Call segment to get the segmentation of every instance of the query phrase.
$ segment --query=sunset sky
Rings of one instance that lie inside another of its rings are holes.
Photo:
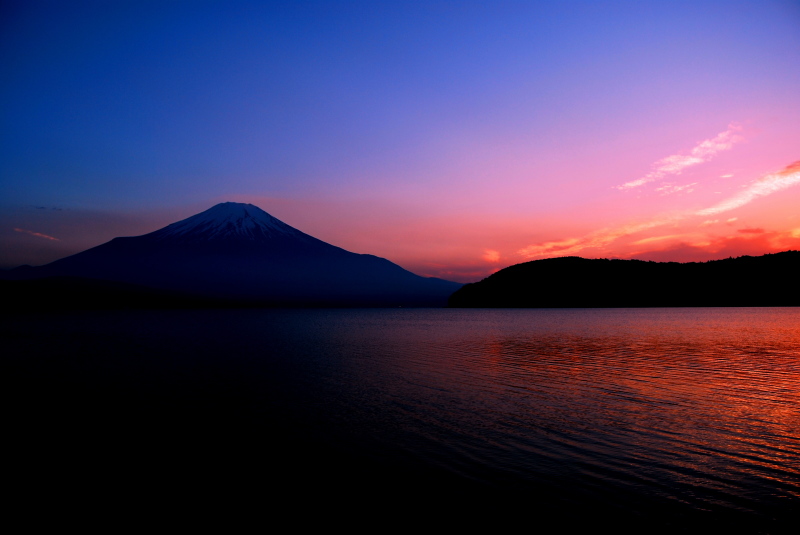
[[[382,256],[418,274],[468,282],[522,261],[559,256],[687,261],[800,249],[800,1],[757,1],[339,2],[40,2],[27,0],[0,3],[0,268],[49,262],[120,236],[146,233],[225,201],[250,202],[304,232],[351,251]]]

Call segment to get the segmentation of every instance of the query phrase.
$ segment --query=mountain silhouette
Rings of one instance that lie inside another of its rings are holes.
[[[135,237],[120,237],[88,250],[39,267],[27,267],[11,270],[6,278],[21,279],[49,279],[50,291],[56,288],[69,299],[79,299],[82,291],[90,293],[116,292],[128,299],[141,287],[171,300],[190,297],[196,303],[228,303],[281,306],[444,306],[449,295],[462,285],[454,282],[418,276],[383,258],[367,254],[356,254],[314,238],[280,221],[254,205],[227,202],[148,234]],[[84,290],[74,290],[77,283]]]
[[[674,262],[659,263],[635,260],[586,259],[578,257],[566,257],[538,260],[510,266],[476,283],[464,285],[451,296],[448,303],[450,307],[514,308],[519,307],[544,308],[661,307],[711,306],[716,307],[755,306],[800,306],[800,288],[795,281],[800,269],[800,251],[787,251],[757,257],[745,256],[705,262],[678,263]]]

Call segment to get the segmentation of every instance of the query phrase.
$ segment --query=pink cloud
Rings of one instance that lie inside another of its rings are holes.
[[[656,191],[660,191],[661,195],[666,195],[680,192],[685,190],[686,193],[690,193],[694,191],[694,186],[696,186],[697,182],[693,183],[677,186],[672,183],[666,183],[656,189]]]
[[[36,232],[29,230],[18,228],[14,228],[14,231],[31,235],[37,237],[49,240],[56,241],[61,241],[57,238],[41,233]]]
[[[775,173],[767,175],[751,183],[747,188],[735,195],[711,207],[698,211],[697,214],[703,216],[713,215],[738,208],[747,204],[760,197],[767,196],[779,191],[800,183],[800,161],[796,161],[783,169]]]
[[[654,163],[652,171],[639,179],[628,182],[617,187],[617,189],[624,190],[631,189],[662,178],[666,176],[679,174],[686,168],[703,163],[713,158],[720,152],[729,150],[737,143],[745,139],[739,133],[743,128],[735,123],[731,123],[726,131],[720,133],[713,138],[702,141],[692,149],[689,154],[677,154],[668,156]]]

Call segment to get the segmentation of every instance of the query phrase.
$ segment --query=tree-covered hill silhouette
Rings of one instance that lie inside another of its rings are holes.
[[[577,257],[566,257],[537,260],[510,266],[479,282],[463,286],[450,297],[448,307],[518,308],[684,307],[800,306],[800,285],[797,278],[800,273],[800,251],[786,251],[757,257],[747,256],[702,262],[679,263],[632,260],[588,259]]]

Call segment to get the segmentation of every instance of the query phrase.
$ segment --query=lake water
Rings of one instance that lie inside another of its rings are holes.
[[[149,488],[144,497],[201,489],[206,496],[220,493],[283,510],[296,506],[317,510],[326,504],[340,519],[365,506],[401,518],[423,511],[449,523],[454,519],[552,518],[566,525],[610,522],[631,527],[721,526],[759,532],[789,531],[800,510],[800,309],[792,308],[723,309],[452,310],[444,309],[117,311],[6,317],[3,323],[5,391],[11,394],[10,436],[31,479],[48,484],[25,491],[58,499],[78,477],[118,491],[129,483]],[[264,502],[267,489],[277,490],[282,500]]]

